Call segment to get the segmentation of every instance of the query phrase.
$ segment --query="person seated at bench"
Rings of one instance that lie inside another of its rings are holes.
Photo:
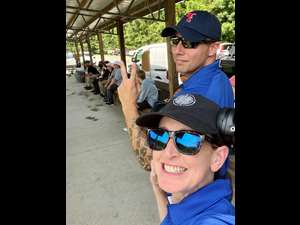
[[[85,71],[83,65],[82,67],[80,62],[79,61],[76,65],[75,72],[75,77],[78,82],[84,83],[85,81]]]
[[[97,79],[100,74],[98,70],[94,67],[90,61],[85,61],[85,66],[87,69],[86,79],[87,81],[87,86],[84,88],[88,90],[92,89],[92,85],[93,86],[93,90],[92,90],[95,94],[99,94],[100,93],[98,84],[95,87],[95,79]]]
[[[97,90],[95,94],[100,94],[101,97],[104,97],[105,95],[104,86],[106,83],[108,79],[109,75],[110,75],[113,68],[109,66],[107,66],[108,62],[109,64],[110,62],[106,60],[107,61],[99,61],[98,66],[99,75],[93,82],[93,84],[95,88],[95,90]]]
[[[113,94],[117,89],[120,84],[121,84],[122,80],[121,72],[120,67],[120,62],[118,61],[114,61],[111,63],[107,65],[111,65],[109,66],[113,67],[113,72],[112,70],[111,76],[105,86],[106,90],[106,96],[104,99],[104,100],[108,106],[109,105],[114,104]]]
[[[158,90],[154,82],[151,78],[146,78],[145,72],[142,70],[138,70],[137,73],[137,78],[138,86],[140,86],[140,90],[139,91],[140,93],[137,99],[137,109],[140,111],[142,111],[146,109],[152,109],[156,101],[157,103],[158,99]]]
[[[106,90],[105,86],[110,80],[113,69],[111,66],[109,61],[104,61],[101,73],[100,78],[98,81],[98,83],[100,91],[100,95],[101,97],[105,97],[106,95]]]

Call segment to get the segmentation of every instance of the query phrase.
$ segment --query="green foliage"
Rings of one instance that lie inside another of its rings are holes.
[[[118,37],[117,35],[106,34],[102,34],[104,49],[115,49],[119,48],[119,44]],[[113,33],[117,33],[116,29],[112,30],[113,31]],[[97,45],[98,47],[99,49],[99,45]],[[98,38],[97,41],[98,43]]]
[[[178,22],[182,16],[183,16],[188,12],[194,10],[206,10],[212,13],[217,16],[220,21],[222,25],[222,41],[234,42],[235,38],[235,0],[185,0],[175,5],[176,9],[176,22]],[[166,40],[159,35],[165,26],[165,22],[160,22],[140,19],[136,19],[131,22],[124,24],[125,47],[130,50],[135,49],[147,44],[164,42]],[[103,34],[104,50],[118,49],[119,47],[118,35]],[[93,54],[99,54],[99,46],[98,39],[96,35],[95,35],[90,38],[91,48]],[[76,52],[74,43],[67,42],[67,49],[73,52]],[[161,10],[160,13],[161,14],[160,19],[164,19],[164,10]],[[154,15],[157,19],[159,12],[155,12]],[[86,52],[88,47],[84,47]],[[116,33],[116,27],[113,32]]]
[[[159,34],[164,27],[164,23],[155,21],[137,19],[125,25],[125,44],[128,49],[135,49],[147,44],[163,42],[164,40]]]
[[[75,45],[74,42],[72,42],[66,41],[66,49],[67,51],[75,53],[76,51]]]
[[[99,49],[99,44],[97,35],[92,36],[90,38],[90,42],[92,54],[100,54]]]

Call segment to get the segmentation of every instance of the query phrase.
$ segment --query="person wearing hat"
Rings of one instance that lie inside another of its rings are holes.
[[[137,118],[136,124],[147,129],[147,138],[148,144],[153,151],[153,159],[151,163],[151,170],[150,179],[158,207],[161,225],[173,224],[174,225],[203,225],[222,225],[235,224],[235,211],[234,207],[231,203],[232,191],[230,180],[216,177],[216,173],[223,165],[229,153],[229,150],[224,141],[217,125],[217,118],[220,108],[216,103],[200,95],[190,94],[179,94],[171,99],[166,106],[158,112],[147,113]]]
[[[216,16],[206,11],[199,10],[195,10],[184,15],[176,26],[167,27],[161,32],[161,36],[167,37],[170,42],[172,55],[176,66],[176,71],[185,77],[184,81],[179,87],[175,95],[183,93],[192,93],[202,95],[213,101],[221,107],[234,107],[234,102],[233,91],[230,83],[225,73],[219,67],[219,63],[216,59],[217,50],[220,43],[221,35],[221,25]],[[129,99],[136,98],[137,93],[134,79],[129,79],[124,83],[124,76],[122,84],[118,89],[120,99],[125,119],[129,132],[134,151],[140,154],[138,157],[140,163],[146,170],[150,170],[151,151],[148,146],[142,129],[134,125],[135,120],[139,115],[135,103]],[[220,176],[225,176],[229,162],[226,162],[220,172]],[[137,67],[132,66],[132,70]]]
[[[105,97],[106,93],[106,90],[104,86],[106,85],[109,80],[111,73],[113,70],[113,69],[110,65],[109,67],[109,63],[111,62],[107,61],[102,62],[100,60],[99,64],[101,62],[102,64],[102,70],[100,78],[98,83],[100,92],[100,96],[103,97]]]
[[[105,85],[106,90],[105,103],[109,105],[114,104],[113,94],[117,89],[120,84],[121,84],[122,80],[121,72],[120,68],[121,62],[119,61],[114,61],[110,63],[108,63],[108,66],[110,66],[114,69],[113,70],[110,77]]]
[[[164,37],[169,37],[173,59],[175,63],[177,72],[184,75],[187,79],[180,87],[179,93],[193,93],[204,94],[210,99],[214,101],[222,107],[227,106],[232,108],[234,100],[231,86],[227,76],[219,67],[219,60],[216,60],[216,55],[221,37],[221,25],[216,16],[206,11],[197,10],[188,13],[182,18],[176,26],[166,27],[161,34]]]

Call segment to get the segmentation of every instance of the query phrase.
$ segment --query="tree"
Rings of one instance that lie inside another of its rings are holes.
[[[66,50],[74,53],[76,52],[76,50],[74,42],[66,41]]]

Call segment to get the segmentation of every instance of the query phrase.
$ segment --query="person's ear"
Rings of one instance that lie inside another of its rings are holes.
[[[213,56],[216,55],[218,49],[220,45],[220,42],[213,42],[215,43],[211,43],[209,46],[209,56]]]
[[[218,147],[217,149],[213,150],[213,154],[212,155],[210,167],[212,172],[216,172],[221,168],[228,156],[229,152],[229,151],[228,147],[224,145],[225,146]]]

